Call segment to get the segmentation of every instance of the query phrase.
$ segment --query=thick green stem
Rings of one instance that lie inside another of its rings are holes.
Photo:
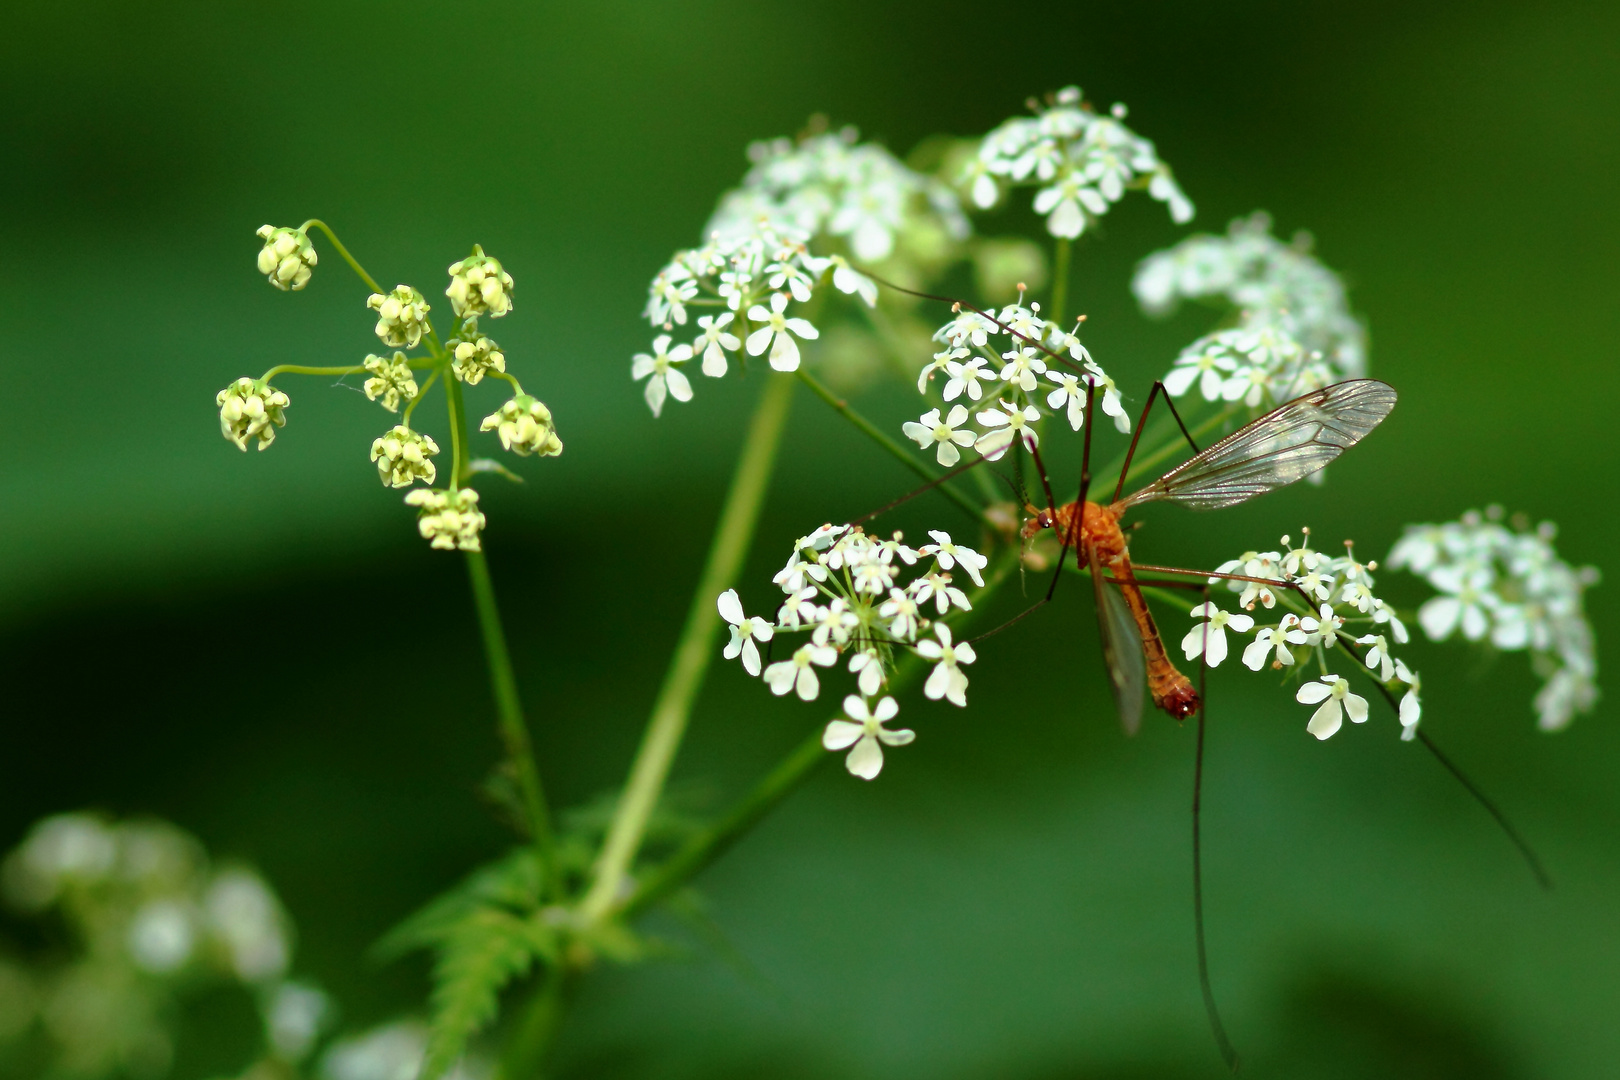
[[[383,293],[384,291],[380,286],[364,269],[341,242],[330,227],[320,219],[311,219],[300,226],[299,232],[305,232],[312,227],[317,227],[326,234],[331,243],[341,256],[374,293]]]
[[[556,876],[551,823],[505,637],[485,556],[482,551],[466,552],[467,565],[498,718],[498,728],[525,813],[526,823],[548,880],[554,882]]]
[[[1048,317],[1061,328],[1064,324],[1069,284],[1069,271],[1072,241],[1061,237],[1056,240],[1054,256],[1053,285],[1051,307]]]
[[[598,918],[614,907],[636,855],[687,725],[691,709],[716,650],[715,638],[721,626],[716,607],[717,597],[734,582],[751,542],[785,424],[794,383],[788,376],[770,375],[748,431],[734,478],[684,627],[596,867],[594,880],[580,908],[587,918]]]
[[[822,383],[801,367],[796,374],[814,393],[862,432],[919,476],[930,482],[938,479],[935,473],[920,462],[902,446],[852,408]],[[984,511],[948,484],[939,484],[938,490],[974,518],[983,521]]]
[[[543,972],[541,985],[536,988],[527,1009],[515,1026],[501,1063],[500,1080],[542,1080],[547,1056],[561,1023],[569,984],[573,977],[566,967],[559,965]]]

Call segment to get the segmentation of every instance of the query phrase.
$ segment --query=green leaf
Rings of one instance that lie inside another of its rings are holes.
[[[523,919],[497,908],[485,907],[472,911],[441,935],[433,976],[434,985],[430,1000],[433,1012],[420,1080],[438,1080],[460,1059],[470,1038],[497,1017],[500,991],[511,981],[528,973],[537,959],[554,962],[556,958],[556,939],[552,931],[536,919]]]
[[[532,848],[519,846],[500,859],[477,869],[451,889],[430,901],[387,933],[373,946],[372,953],[378,960],[390,960],[416,950],[440,945],[466,921],[484,909],[503,909],[521,915],[538,910],[542,886],[542,876],[538,857]]]

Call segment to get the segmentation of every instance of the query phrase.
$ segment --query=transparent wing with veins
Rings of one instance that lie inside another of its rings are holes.
[[[1154,501],[1169,501],[1204,510],[1227,507],[1287,485],[1322,468],[1367,435],[1391,412],[1398,398],[1394,389],[1381,381],[1362,379],[1338,383],[1295,398],[1228,436],[1120,502],[1121,509]]]
[[[1100,562],[1094,556],[1090,561],[1090,571],[1096,595],[1096,608],[1105,664],[1122,726],[1128,735],[1135,735],[1140,727],[1146,683],[1145,662],[1141,633],[1119,589],[1106,584]]]

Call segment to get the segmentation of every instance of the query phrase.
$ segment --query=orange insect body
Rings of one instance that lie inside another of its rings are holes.
[[[1166,650],[1147,604],[1137,584],[1119,521],[1126,508],[1118,504],[1104,506],[1087,501],[1081,516],[1079,535],[1079,555],[1082,565],[1097,564],[1107,568],[1116,581],[1141,635],[1149,692],[1155,705],[1179,720],[1195,714],[1200,705],[1200,699],[1190,680],[1175,667]],[[1056,509],[1038,511],[1025,523],[1023,534],[1026,539],[1033,538],[1042,528],[1053,527],[1061,544],[1073,546],[1072,531],[1078,503],[1071,502]]]

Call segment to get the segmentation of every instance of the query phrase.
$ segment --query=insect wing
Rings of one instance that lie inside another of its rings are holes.
[[[1320,469],[1363,438],[1389,414],[1398,399],[1394,389],[1381,381],[1362,379],[1334,384],[1289,401],[1191,458],[1156,481],[1123,500],[1123,507],[1163,500],[1207,510],[1230,506],[1292,483]]]
[[[1120,590],[1105,584],[1100,563],[1093,557],[1090,567],[1096,598],[1096,606],[1105,665],[1122,727],[1128,735],[1135,735],[1140,728],[1146,683],[1145,661],[1140,631]]]

